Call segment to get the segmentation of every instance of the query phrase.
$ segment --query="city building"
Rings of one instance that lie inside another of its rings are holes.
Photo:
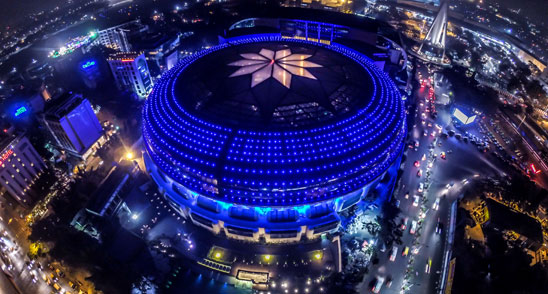
[[[86,233],[93,238],[100,239],[101,231],[98,225],[100,219],[111,219],[117,217],[122,223],[139,216],[135,213],[125,200],[139,182],[139,176],[142,175],[138,166],[135,162],[129,161],[120,161],[117,165],[113,166],[107,175],[99,184],[98,188],[91,195],[89,202],[72,218],[71,225],[76,229]]]
[[[123,196],[132,188],[131,184],[136,177],[139,171],[138,165],[132,162],[122,161],[111,169],[105,178],[102,180],[97,189],[92,195],[89,202],[85,208],[87,212],[98,216],[107,218],[122,214],[130,215],[131,211],[123,200]]]
[[[28,206],[34,202],[34,196],[31,190],[32,186],[42,173],[46,167],[43,160],[25,136],[21,135],[16,136],[6,135],[0,139],[0,146],[1,150],[0,157],[0,182],[3,191],[8,193],[11,197],[24,206]]]
[[[179,56],[179,49],[182,39],[186,38],[193,35],[193,32],[178,33],[174,35],[167,34],[162,32],[154,34],[149,34],[140,40],[133,43],[134,51],[144,52],[150,69],[154,76],[158,75],[171,68],[178,62]]]
[[[150,75],[146,59],[145,58],[144,53],[136,53],[132,52],[128,53],[124,53],[120,52],[120,53],[111,54],[108,59],[108,62],[117,85],[120,90],[128,90],[134,92],[139,98],[146,98],[152,89],[153,85],[152,79]]]
[[[93,152],[95,146],[101,143],[101,138],[104,139],[103,130],[88,100],[84,98],[79,94],[66,93],[50,103],[52,103],[45,111],[41,118],[43,123],[47,128],[53,140],[54,145],[63,150],[75,156],[85,159]]]
[[[278,33],[234,37],[219,45],[200,52],[181,62],[161,78],[148,98],[143,111],[143,135],[146,148],[144,159],[147,171],[176,211],[195,224],[222,236],[252,242],[283,243],[314,240],[337,229],[340,225],[340,213],[367,198],[387,200],[393,188],[401,160],[406,132],[404,103],[393,81],[367,57],[359,52],[339,44],[285,37]]]
[[[130,22],[129,22],[105,29],[98,32],[98,37],[96,42],[104,46],[118,51],[125,52],[130,52],[132,49],[131,45],[128,39],[132,36],[144,33],[148,31],[148,26],[141,24],[141,20],[135,20]]]
[[[86,59],[79,63],[79,72],[82,77],[83,80],[85,85],[89,88],[96,88],[97,86],[97,82],[101,77],[101,72],[99,68],[99,65],[97,61],[92,59]]]

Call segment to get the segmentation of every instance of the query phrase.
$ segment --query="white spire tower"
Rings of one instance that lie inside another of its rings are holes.
[[[429,30],[418,51],[420,53],[424,44],[433,47],[438,48],[443,50],[443,54],[444,56],[447,27],[448,14],[447,16],[448,8],[448,0],[444,0],[441,4],[438,12]]]

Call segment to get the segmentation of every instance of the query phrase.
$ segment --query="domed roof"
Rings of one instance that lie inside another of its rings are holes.
[[[328,45],[268,35],[264,36],[249,36],[205,50],[184,60],[162,77],[148,98],[143,113],[144,120],[143,131],[148,154],[156,165],[168,176],[194,192],[227,202],[264,206],[280,206],[315,202],[344,195],[363,187],[383,173],[401,153],[405,131],[403,102],[393,82],[364,56],[341,45]]]

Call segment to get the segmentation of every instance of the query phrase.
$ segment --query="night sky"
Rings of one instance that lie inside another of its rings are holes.
[[[0,0],[0,24],[2,27],[6,25],[13,25],[23,20],[24,20],[25,16],[31,13],[38,12],[44,9],[50,9],[55,6],[59,4],[66,3],[66,0]]]
[[[490,0],[491,2],[498,3],[502,6],[513,9],[521,9],[522,15],[526,15],[533,21],[538,24],[548,28],[548,0]]]

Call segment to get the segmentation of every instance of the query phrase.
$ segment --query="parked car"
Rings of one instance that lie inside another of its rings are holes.
[[[410,230],[410,234],[415,234],[417,227],[417,222],[414,220],[413,219]]]
[[[395,246],[394,246],[391,251],[391,254],[389,258],[390,261],[395,261],[398,250],[399,249]]]

